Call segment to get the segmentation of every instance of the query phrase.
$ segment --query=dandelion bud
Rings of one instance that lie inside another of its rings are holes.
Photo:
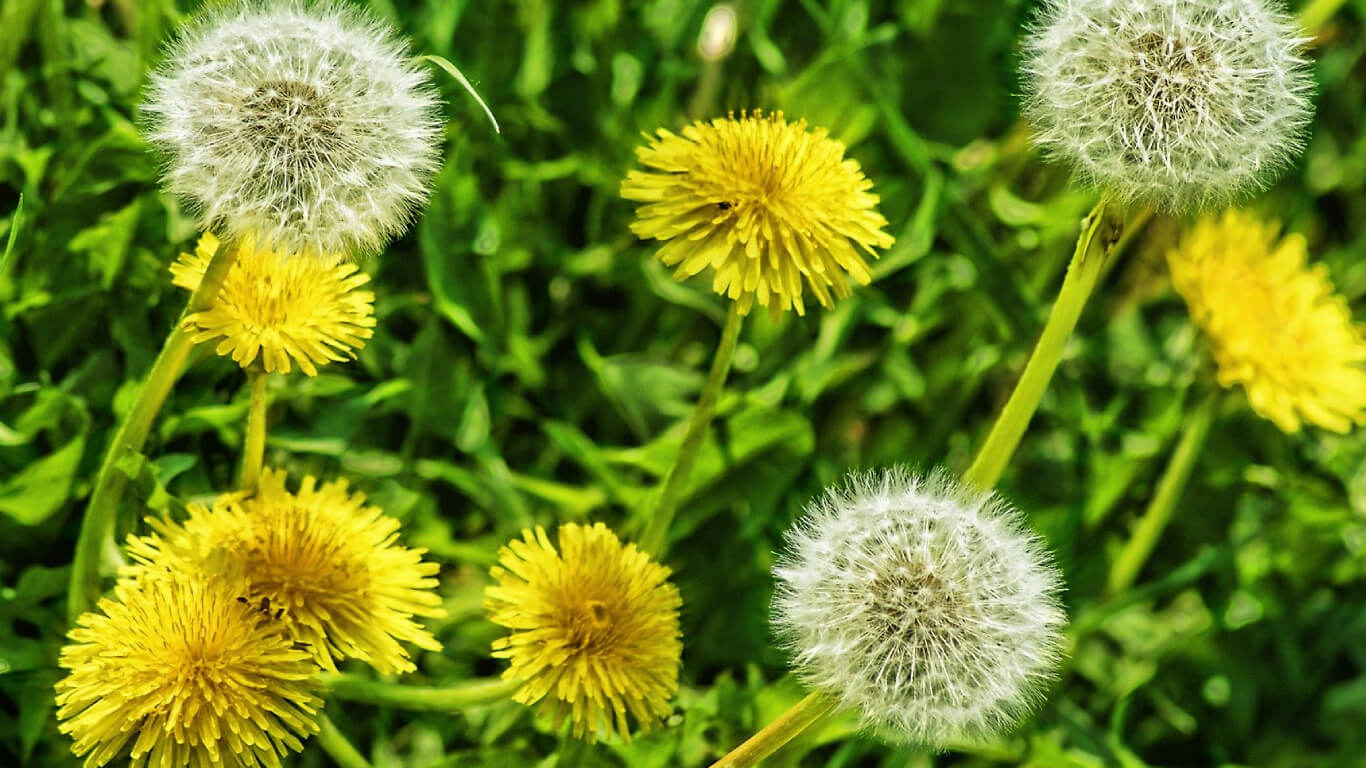
[[[225,5],[189,27],[167,53],[166,63],[152,75],[144,111],[148,139],[165,155],[164,183],[200,214],[202,229],[224,232],[236,238],[254,235],[259,245],[285,252],[308,251],[321,254],[372,252],[407,228],[415,207],[425,200],[431,176],[437,168],[440,127],[437,98],[424,71],[405,56],[405,46],[386,26],[339,2],[247,1]]]
[[[1147,202],[1175,211],[1206,207],[1264,187],[1301,151],[1303,130],[1312,117],[1311,82],[1296,26],[1268,0],[1047,0],[1025,49],[1026,115],[1035,127],[1037,144],[1074,165],[1085,182],[1108,189],[1118,200]]]
[[[954,741],[985,738],[1012,725],[1039,700],[1041,683],[1050,677],[1060,654],[1065,616],[1056,598],[1061,579],[1038,538],[1024,528],[1019,513],[991,493],[966,490],[941,473],[924,478],[896,469],[851,476],[844,486],[832,488],[808,506],[805,517],[788,533],[786,550],[776,567],[775,627],[794,656],[795,673],[810,687],[835,697],[841,706],[860,713],[866,725],[891,728],[915,742],[938,747]]]

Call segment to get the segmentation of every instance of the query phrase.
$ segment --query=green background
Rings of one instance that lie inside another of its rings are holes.
[[[963,470],[1023,364],[1057,288],[1081,218],[1095,198],[1032,154],[1017,123],[1019,41],[1032,9],[1022,0],[742,1],[736,50],[707,76],[695,46],[708,3],[689,0],[376,1],[369,5],[412,37],[415,51],[449,57],[473,80],[504,126],[497,136],[454,82],[433,69],[447,99],[446,163],[419,223],[364,269],[375,275],[379,329],[356,363],[273,379],[267,462],[299,475],[345,476],[405,524],[406,540],[440,560],[449,619],[431,624],[447,650],[422,656],[416,681],[447,682],[500,672],[487,649],[500,630],[482,618],[481,595],[497,546],[529,524],[601,519],[630,535],[638,506],[667,470],[715,344],[726,307],[703,279],[677,285],[628,230],[633,208],[617,192],[644,132],[735,109],[772,108],[829,128],[874,181],[897,244],[876,263],[877,282],[831,310],[748,322],[718,418],[680,515],[670,562],[683,595],[684,674],[671,727],[634,742],[591,749],[589,765],[701,766],[802,696],[769,632],[770,567],[783,530],[811,496],[852,469],[898,463]],[[1039,714],[1000,742],[935,755],[859,733],[846,721],[803,737],[770,766],[1072,765],[1366,766],[1366,447],[1359,436],[1285,435],[1249,411],[1241,391],[1227,395],[1168,531],[1132,590],[1101,601],[1106,571],[1148,499],[1187,416],[1210,386],[1206,347],[1169,284],[1163,259],[1182,222],[1157,216],[1106,276],[1000,489],[1048,540],[1065,571],[1074,645]],[[157,166],[132,119],[144,75],[187,8],[168,0],[4,0],[0,42],[0,243],[14,241],[0,265],[0,765],[74,766],[51,712],[68,568],[85,499],[111,430],[185,300],[165,268],[198,232],[157,183]],[[1308,148],[1298,165],[1254,205],[1303,233],[1354,305],[1366,291],[1365,1],[1355,0],[1326,25],[1313,53],[1321,97]],[[241,370],[203,350],[159,421],[123,515],[123,528],[231,485],[247,406]],[[336,704],[328,711],[375,766],[553,766],[561,742],[520,705],[506,703],[438,716]],[[312,744],[297,765],[327,762]]]

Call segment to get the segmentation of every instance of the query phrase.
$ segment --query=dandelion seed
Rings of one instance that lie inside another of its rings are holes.
[[[628,712],[645,731],[671,712],[670,700],[676,692],[681,650],[678,610],[681,602],[677,589],[667,581],[670,569],[654,562],[632,544],[624,545],[600,522],[590,527],[568,524],[559,527],[558,552],[543,529],[528,530],[499,551],[499,564],[491,572],[497,583],[486,590],[486,605],[491,621],[514,631],[494,643],[494,656],[512,660],[503,677],[525,681],[513,698],[550,715],[557,730],[568,716],[575,736],[591,740],[614,730],[629,742]]]
[[[413,618],[445,616],[436,592],[438,564],[421,560],[425,550],[407,548],[397,543],[400,522],[365,502],[363,494],[350,494],[344,480],[319,485],[312,476],[305,477],[297,494],[287,491],[284,471],[265,469],[256,490],[219,496],[211,508],[191,504],[189,517],[183,524],[149,519],[155,534],[129,538],[128,551],[135,564],[126,575],[141,580],[153,580],[193,570],[213,553],[223,551],[244,568],[251,584],[246,599],[263,614],[279,615],[291,640],[305,645],[321,668],[336,671],[335,660],[357,658],[390,675],[416,669],[402,643],[408,643],[437,652],[443,646]]]
[[[415,208],[425,200],[431,177],[439,166],[439,102],[425,71],[406,56],[404,43],[385,25],[346,4],[324,0],[243,0],[221,6],[188,27],[168,52],[165,65],[152,75],[144,112],[148,140],[165,155],[165,184],[199,213],[203,229],[255,239],[272,250],[316,255],[376,251],[407,228]]]
[[[742,313],[748,313],[755,301],[776,311],[794,308],[803,315],[803,280],[824,307],[851,293],[844,274],[865,285],[873,276],[864,258],[892,245],[894,239],[882,230],[888,223],[875,209],[878,199],[856,161],[845,157],[845,145],[830,138],[824,128],[809,132],[805,122],[787,123],[781,113],[765,116],[758,112],[688,125],[680,135],[662,129],[636,155],[649,171],[630,171],[622,185],[622,197],[642,203],[631,229],[640,237],[665,241],[657,256],[665,265],[677,267],[674,275],[681,280],[712,268],[714,291],[738,302]]]
[[[1312,112],[1312,83],[1298,30],[1273,0],[1047,0],[1025,48],[1026,114],[1035,129],[1039,146],[1074,165],[1084,181],[1106,189],[1124,202],[1140,201],[1179,211],[1223,203],[1243,193],[1264,188],[1299,153]]]
[[[1189,229],[1168,256],[1174,286],[1187,302],[1192,318],[1211,343],[1221,386],[1243,385],[1252,408],[1286,432],[1297,432],[1304,421],[1341,434],[1366,422],[1366,342],[1345,298],[1336,292],[1324,264],[1308,265],[1306,240],[1296,233],[1281,237],[1279,223],[1261,220],[1247,211],[1229,210],[1218,216],[1206,216]]]
[[[116,586],[116,600],[101,600],[98,610],[81,615],[58,664],[71,672],[56,685],[59,729],[74,737],[73,752],[92,768],[126,755],[132,766],[223,768],[280,766],[280,757],[302,749],[302,740],[318,730],[314,715],[322,706],[314,679],[317,669],[307,653],[294,649],[279,623],[237,600],[246,586],[240,575],[178,573],[172,578]]]
[[[852,476],[845,486],[832,488],[808,506],[805,517],[787,534],[787,547],[774,570],[778,583],[774,609],[776,629],[793,654],[796,674],[810,687],[834,697],[842,707],[859,712],[866,724],[891,728],[911,741],[939,747],[953,741],[982,739],[1010,727],[1039,700],[1041,684],[1051,676],[1059,658],[1065,617],[1056,598],[1061,579],[1038,539],[1024,528],[1018,513],[992,494],[968,491],[941,473],[924,479],[901,469]]]
[[[193,342],[217,341],[216,353],[230,357],[245,369],[260,357],[266,372],[290,372],[292,359],[306,375],[315,376],[318,365],[355,358],[354,350],[360,350],[374,333],[373,292],[357,290],[371,279],[352,262],[296,258],[259,247],[249,238],[237,242],[239,253],[210,309],[188,316],[184,323],[194,331]],[[203,235],[193,255],[183,253],[171,267],[174,284],[191,292],[195,291],[220,243],[212,234]]]

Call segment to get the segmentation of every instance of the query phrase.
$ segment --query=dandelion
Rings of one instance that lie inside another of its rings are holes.
[[[59,730],[74,737],[73,752],[92,768],[126,755],[133,768],[179,766],[206,768],[281,766],[280,757],[302,748],[302,740],[319,729],[314,719],[322,704],[314,678],[317,670],[308,653],[296,647],[273,617],[262,613],[244,599],[246,586],[240,575],[178,573],[175,578],[118,585],[115,600],[101,600],[97,611],[81,614],[58,663],[70,673],[56,684]]]
[[[193,332],[194,343],[217,340],[216,353],[230,357],[245,369],[260,357],[266,372],[290,372],[292,359],[306,375],[315,376],[319,365],[351,358],[374,333],[373,292],[357,290],[371,279],[352,262],[296,258],[256,246],[250,238],[237,242],[239,253],[210,309],[187,316],[184,322]],[[212,234],[203,235],[193,255],[184,253],[171,268],[174,284],[194,292],[220,244]]]
[[[1304,421],[1341,434],[1366,422],[1366,342],[1345,298],[1335,292],[1325,265],[1308,265],[1305,237],[1294,233],[1281,237],[1279,223],[1261,220],[1247,211],[1229,210],[1218,216],[1206,216],[1189,229],[1168,256],[1174,286],[1187,303],[1192,318],[1211,343],[1221,386],[1243,385],[1252,409],[1286,432],[1297,432]]]
[[[1026,113],[1037,133],[1036,143],[1075,166],[1083,180],[1106,189],[1123,202],[1141,201],[1177,211],[1221,203],[1242,193],[1263,188],[1301,151],[1303,131],[1311,119],[1311,82],[1298,29],[1273,0],[1048,0],[1025,47]]]
[[[786,549],[774,571],[778,582],[774,611],[776,629],[794,655],[795,672],[807,685],[836,699],[839,706],[860,713],[866,724],[891,728],[915,742],[938,747],[957,740],[983,738],[1010,727],[1039,700],[1041,683],[1050,677],[1059,658],[1065,617],[1056,598],[1061,579],[1039,540],[1025,529],[1019,513],[989,492],[970,492],[943,474],[922,478],[901,469],[852,476],[844,486],[832,488],[808,506],[805,517],[788,533]]]
[[[437,97],[425,72],[406,54],[405,45],[389,27],[349,5],[328,0],[243,0],[218,7],[187,28],[168,52],[165,65],[151,76],[144,114],[148,139],[165,156],[165,185],[199,212],[203,229],[224,232],[232,238],[253,237],[272,250],[318,254],[373,252],[407,228],[415,208],[425,200],[431,178],[439,165],[438,145],[441,129]]]
[[[617,732],[629,742],[628,711],[644,731],[671,712],[670,700],[677,690],[681,648],[678,612],[681,602],[677,589],[667,581],[670,571],[630,544],[623,546],[613,532],[599,522],[591,527],[568,523],[559,528],[557,550],[541,527],[527,531],[499,551],[499,564],[491,570],[496,583],[486,590],[486,608],[492,621],[513,631],[493,644],[493,655],[512,660],[503,677],[525,681],[513,698],[550,715],[557,730],[570,717],[574,736],[594,741],[601,732]]]
[[[691,124],[679,135],[663,129],[636,155],[649,171],[630,171],[621,187],[622,196],[641,203],[632,230],[640,237],[665,241],[657,256],[680,280],[712,268],[714,291],[737,302],[741,314],[747,314],[755,302],[774,311],[792,309],[804,314],[803,281],[826,308],[850,293],[845,274],[866,285],[873,277],[863,255],[876,257],[875,248],[890,248],[894,239],[883,230],[887,222],[875,209],[878,199],[856,161],[845,157],[845,145],[830,138],[824,129],[808,131],[806,122],[788,123],[781,113],[765,116],[758,112]]]
[[[444,616],[439,596],[434,592],[439,565],[421,560],[425,550],[407,548],[397,543],[400,522],[365,502],[363,494],[350,494],[344,480],[319,485],[312,476],[305,477],[297,494],[286,490],[284,471],[265,469],[255,491],[221,495],[211,507],[191,504],[189,518],[183,523],[152,519],[153,535],[129,538],[128,553],[135,562],[128,575],[139,580],[154,580],[194,570],[213,553],[223,551],[243,566],[250,582],[249,598],[258,609],[279,617],[292,640],[306,645],[321,668],[336,672],[335,660],[356,657],[388,675],[416,669],[401,642],[435,652],[443,646],[413,618]]]

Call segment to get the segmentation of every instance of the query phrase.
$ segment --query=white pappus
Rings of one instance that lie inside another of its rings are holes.
[[[1062,579],[1039,539],[1025,528],[1018,512],[990,492],[968,492],[942,471],[923,477],[901,468],[856,474],[808,504],[804,517],[787,533],[785,550],[775,566],[774,628],[793,656],[795,674],[811,688],[834,697],[840,707],[860,713],[865,725],[892,730],[907,741],[941,748],[950,743],[987,738],[1012,726],[1040,701],[1043,684],[1051,677],[1060,658],[1065,615],[1057,598]]]
[[[1305,42],[1293,20],[1278,10],[1278,0],[1045,0],[1025,45],[1023,66],[1025,95],[1024,112],[1035,131],[1035,140],[1046,152],[1072,164],[1085,183],[1106,189],[1120,201],[1149,203],[1170,211],[1183,212],[1220,205],[1267,186],[1302,150],[1304,132],[1312,117],[1312,82],[1304,52]]]
[[[182,32],[150,79],[142,115],[147,138],[164,155],[164,183],[200,216],[202,227],[284,251],[333,254],[373,253],[408,227],[416,207],[425,202],[431,178],[439,166],[440,102],[425,71],[407,56],[405,43],[385,25],[350,6],[331,0],[244,0],[212,9]]]

